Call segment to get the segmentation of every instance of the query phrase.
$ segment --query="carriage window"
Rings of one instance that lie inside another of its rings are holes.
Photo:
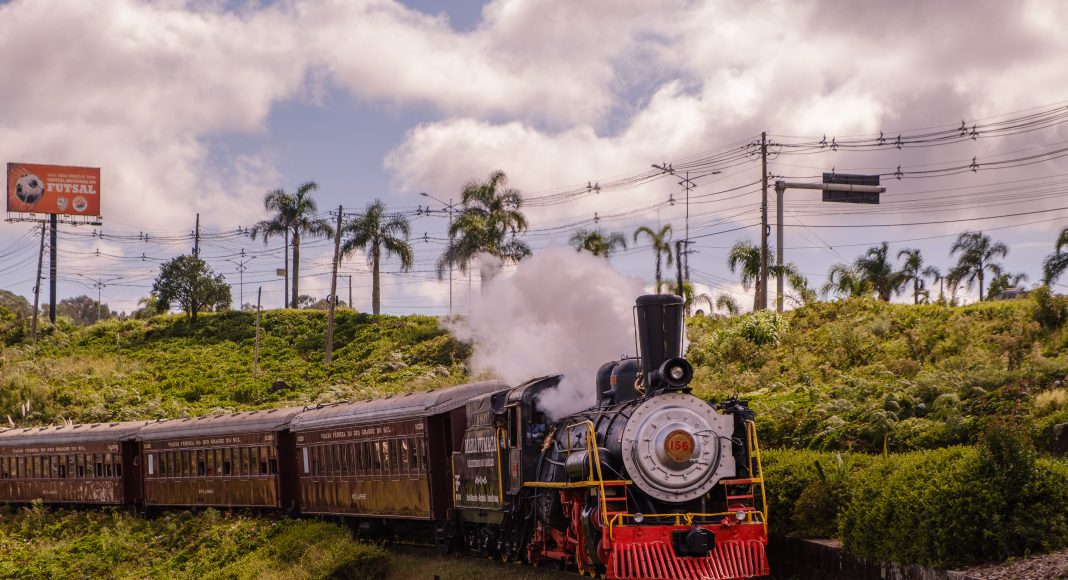
[[[2,475],[3,479],[10,479],[9,458],[4,457],[0,462],[0,465],[2,465]]]
[[[309,456],[309,448],[307,447],[302,448],[303,462],[303,470],[305,474],[310,473]]]
[[[254,456],[253,458],[254,448],[246,447],[242,449],[242,476],[249,476],[254,475]]]
[[[161,451],[159,454],[159,471],[161,477],[173,477],[173,469],[171,456],[171,452],[167,451]]]
[[[259,473],[262,475],[268,475],[268,470],[267,447],[259,447]]]
[[[206,460],[205,458],[206,468],[205,475],[209,477],[215,477],[215,450],[208,449],[205,453],[206,453]]]
[[[67,477],[73,478],[77,477],[76,460],[76,455],[66,455],[67,471]]]
[[[114,465],[114,475],[117,479],[122,477],[122,464],[118,457],[116,457],[116,461]]]
[[[383,448],[383,470],[385,474],[392,475],[396,470],[396,448],[395,441],[384,441],[382,446]]]
[[[223,448],[222,451],[222,455],[221,472],[223,476],[230,476],[232,473],[232,448]]]
[[[104,473],[105,477],[112,477],[112,472],[113,458],[112,454],[108,453],[109,454],[105,454],[104,461]]]
[[[333,444],[333,467],[334,475],[337,476],[341,475],[342,471],[342,465],[345,463],[343,459],[344,446],[340,444]]]
[[[58,477],[65,479],[67,476],[67,458],[64,454],[63,456],[58,456],[57,459],[59,460],[58,471]]]
[[[410,470],[411,464],[409,452],[409,443],[408,439],[402,439],[400,443],[401,474],[408,474]]]
[[[178,453],[181,466],[180,470],[179,477],[190,477],[192,474],[192,464],[190,455],[190,451],[179,451]]]
[[[323,475],[333,475],[333,446],[329,444],[320,447],[322,455],[321,459],[322,463],[321,467]]]
[[[274,446],[267,447],[268,457],[268,463],[269,473],[274,474],[278,474],[278,467],[275,448]]]
[[[376,441],[372,443],[373,465],[374,474],[377,475],[381,474],[383,466],[382,442]]]
[[[154,454],[147,454],[147,471],[148,475],[154,475]]]

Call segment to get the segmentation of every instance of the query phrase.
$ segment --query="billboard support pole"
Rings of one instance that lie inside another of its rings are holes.
[[[31,339],[35,344],[37,337],[37,326],[39,314],[40,300],[40,287],[42,279],[43,260],[45,240],[47,229],[46,225],[43,221],[40,223],[41,231],[40,249],[34,288],[34,304],[31,327]]]
[[[54,324],[56,320],[57,270],[57,233],[58,215],[53,213],[50,217],[50,290],[49,321]]]

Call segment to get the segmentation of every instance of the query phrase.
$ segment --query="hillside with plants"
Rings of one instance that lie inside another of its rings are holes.
[[[13,314],[10,319],[9,339],[0,354],[0,410],[18,425],[48,424],[65,420],[85,422],[160,418],[378,397],[462,382],[468,378],[464,366],[471,349],[452,338],[434,317],[414,316],[401,317],[375,316],[341,308],[336,319],[334,361],[329,367],[323,364],[327,313],[316,310],[269,311],[262,314],[259,371],[254,377],[255,314],[247,312],[203,313],[195,322],[178,315],[164,315],[145,320],[109,320],[80,328],[60,320],[35,344],[28,343]]]

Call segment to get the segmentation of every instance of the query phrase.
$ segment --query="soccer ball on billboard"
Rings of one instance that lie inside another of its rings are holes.
[[[19,178],[16,183],[15,194],[20,201],[29,206],[33,206],[36,202],[40,200],[44,193],[44,185],[41,179],[33,174],[26,174]]]

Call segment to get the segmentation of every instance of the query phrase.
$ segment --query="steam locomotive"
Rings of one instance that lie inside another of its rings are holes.
[[[549,562],[609,578],[744,578],[767,575],[767,513],[754,417],[744,401],[732,399],[714,407],[688,393],[693,369],[683,357],[683,302],[677,295],[640,296],[634,308],[638,357],[607,362],[596,373],[594,406],[562,418],[550,417],[546,401],[564,380],[561,375],[541,377],[513,387],[492,381],[368,401],[157,421],[15,429],[0,432],[0,503],[40,500],[50,504],[125,505],[150,511],[174,507],[259,508],[341,519],[364,535],[425,539],[444,551],[463,551],[536,564]]]

